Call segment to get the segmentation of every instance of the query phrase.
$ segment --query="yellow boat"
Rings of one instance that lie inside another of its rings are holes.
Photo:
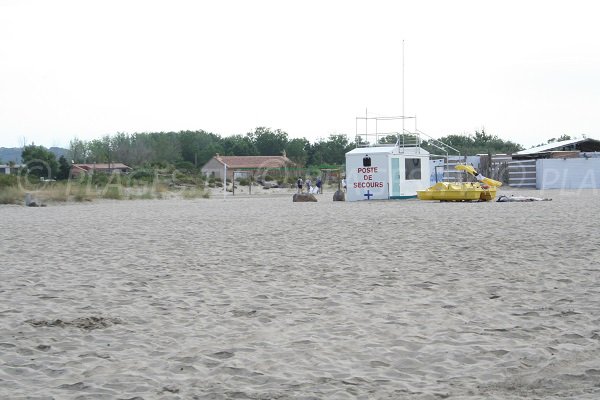
[[[496,196],[496,190],[503,183],[482,176],[471,166],[461,164],[456,166],[455,168],[469,173],[477,178],[481,182],[469,182],[463,183],[441,182],[437,183],[426,190],[417,191],[417,198],[421,200],[458,201],[492,201]]]
[[[457,201],[489,201],[495,198],[496,194],[496,188],[483,186],[479,183],[458,183],[440,182],[425,190],[417,191],[417,198],[421,200]]]
[[[491,187],[498,187],[502,186],[502,182],[491,179],[483,176],[476,171],[473,166],[461,164],[455,165],[455,169],[460,170],[462,170],[470,174],[475,177],[478,181],[482,182],[487,185]]]

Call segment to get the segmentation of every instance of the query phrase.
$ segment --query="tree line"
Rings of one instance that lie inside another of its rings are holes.
[[[222,155],[252,156],[285,155],[300,167],[310,166],[341,165],[345,164],[345,153],[356,147],[356,143],[343,134],[333,134],[326,138],[311,142],[305,138],[290,138],[288,134],[282,130],[259,127],[244,135],[223,136],[202,130],[192,131],[136,133],[118,133],[87,141],[75,138],[70,141],[68,159],[61,156],[57,161],[53,153],[41,146],[30,145],[23,148],[22,157],[23,161],[34,175],[62,179],[68,178],[71,163],[123,163],[133,167],[144,167],[173,165],[181,169],[193,170],[201,167],[218,153]],[[472,134],[450,135],[438,139],[455,148],[463,155],[512,153],[524,149],[519,144],[488,134],[483,129]],[[439,150],[429,142],[423,141],[421,146],[433,154],[440,154]],[[394,143],[398,138],[393,135],[381,139],[380,143]],[[565,140],[569,136],[563,135],[559,140]]]
[[[74,139],[70,141],[69,152],[71,159],[76,163],[94,163],[121,162],[131,166],[174,164],[200,168],[216,154],[243,156],[280,156],[284,154],[295,163],[300,166],[329,164],[340,165],[344,163],[345,153],[354,147],[347,136],[332,134],[327,138],[311,143],[305,138],[289,138],[288,134],[282,130],[259,127],[245,135],[223,136],[201,130],[194,131],[140,133],[129,134],[121,133],[88,141]]]
[[[345,153],[356,147],[356,143],[343,134],[333,134],[326,138],[311,142],[305,138],[291,138],[282,130],[259,127],[245,135],[223,136],[201,130],[194,131],[140,133],[129,134],[121,133],[88,141],[73,139],[70,143],[70,157],[76,163],[92,163],[121,162],[131,166],[152,165],[169,163],[174,165],[186,163],[199,168],[210,160],[215,154],[245,156],[259,155],[264,156],[284,154],[299,166],[328,165],[342,165],[345,161]],[[459,150],[461,154],[488,154],[511,153],[524,149],[519,144],[501,139],[496,135],[487,134],[484,129],[473,134],[449,135],[438,139]],[[423,141],[422,146],[432,153],[439,153],[438,149],[427,141]],[[397,137],[393,135],[380,139],[380,143],[396,143]]]
[[[453,134],[442,137],[438,140],[458,150],[461,155],[494,154],[511,154],[524,149],[522,145],[510,141],[504,140],[495,135],[487,134],[483,128],[481,131],[476,130],[473,135],[461,135]],[[433,154],[439,154],[440,151],[434,146],[431,141],[424,141],[421,146]]]

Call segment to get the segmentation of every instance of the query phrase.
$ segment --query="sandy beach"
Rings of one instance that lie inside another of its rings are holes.
[[[35,208],[0,206],[0,399],[499,399],[600,398],[600,229],[596,215],[600,202],[598,191],[506,191],[502,192],[553,198],[550,202],[516,203],[449,203],[409,201],[332,202],[330,192],[319,197],[319,203],[292,203],[291,196],[243,196],[189,200],[100,201]]]

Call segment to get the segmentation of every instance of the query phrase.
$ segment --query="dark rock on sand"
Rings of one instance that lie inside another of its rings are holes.
[[[333,197],[333,201],[345,201],[345,194],[343,191],[339,190],[338,190],[334,193]]]
[[[26,193],[25,196],[25,206],[30,207],[45,207],[45,204],[39,203],[33,197],[31,194],[32,193]]]
[[[297,193],[293,195],[293,202],[317,202],[317,198],[312,194],[308,193]]]

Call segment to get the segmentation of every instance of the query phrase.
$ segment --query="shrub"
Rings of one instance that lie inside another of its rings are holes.
[[[134,171],[127,175],[127,179],[131,182],[152,182],[155,176],[155,171],[151,169],[140,169]]]
[[[148,191],[146,191],[140,194],[130,194],[129,197],[130,200],[147,200],[154,199],[152,192]]]
[[[194,189],[190,190],[184,190],[182,193],[182,197],[185,199],[190,199],[205,198],[209,198],[210,194],[209,193],[202,190],[197,189]]]
[[[15,175],[0,175],[0,188],[15,186],[17,186],[18,181],[18,177]]]
[[[84,192],[85,191],[80,191],[73,196],[73,198],[76,202],[91,201],[92,201],[95,196],[93,196]]]
[[[107,185],[108,181],[109,183],[110,176],[109,174],[100,172],[95,172],[95,173],[91,175],[92,183],[101,186]]]
[[[24,202],[24,198],[25,194],[21,189],[15,186],[9,186],[11,187],[0,188],[0,204],[20,204]]]
[[[165,161],[158,161],[150,164],[153,167],[160,169],[165,169],[169,167],[168,163]]]
[[[179,172],[175,174],[175,178],[178,184],[189,184],[198,185],[202,183],[203,181],[202,179],[198,177],[193,175],[185,174]]]
[[[179,170],[184,171],[190,172],[195,170],[195,168],[194,164],[188,161],[179,161],[175,163],[175,168]]]
[[[41,190],[38,194],[40,198],[47,201],[64,202],[68,201],[68,195],[67,188],[66,184],[63,183],[59,184],[54,184],[47,187]]]
[[[73,199],[78,202],[87,201],[91,201],[97,197],[97,192],[92,188],[85,185],[79,184],[73,184],[71,191],[78,190],[73,194]]]
[[[107,187],[105,191],[103,192],[102,197],[106,199],[111,199],[120,200],[123,198],[122,191],[122,187],[112,185]]]
[[[165,193],[168,192],[169,188],[167,184],[163,183],[159,183],[154,186],[154,189],[157,194]]]

